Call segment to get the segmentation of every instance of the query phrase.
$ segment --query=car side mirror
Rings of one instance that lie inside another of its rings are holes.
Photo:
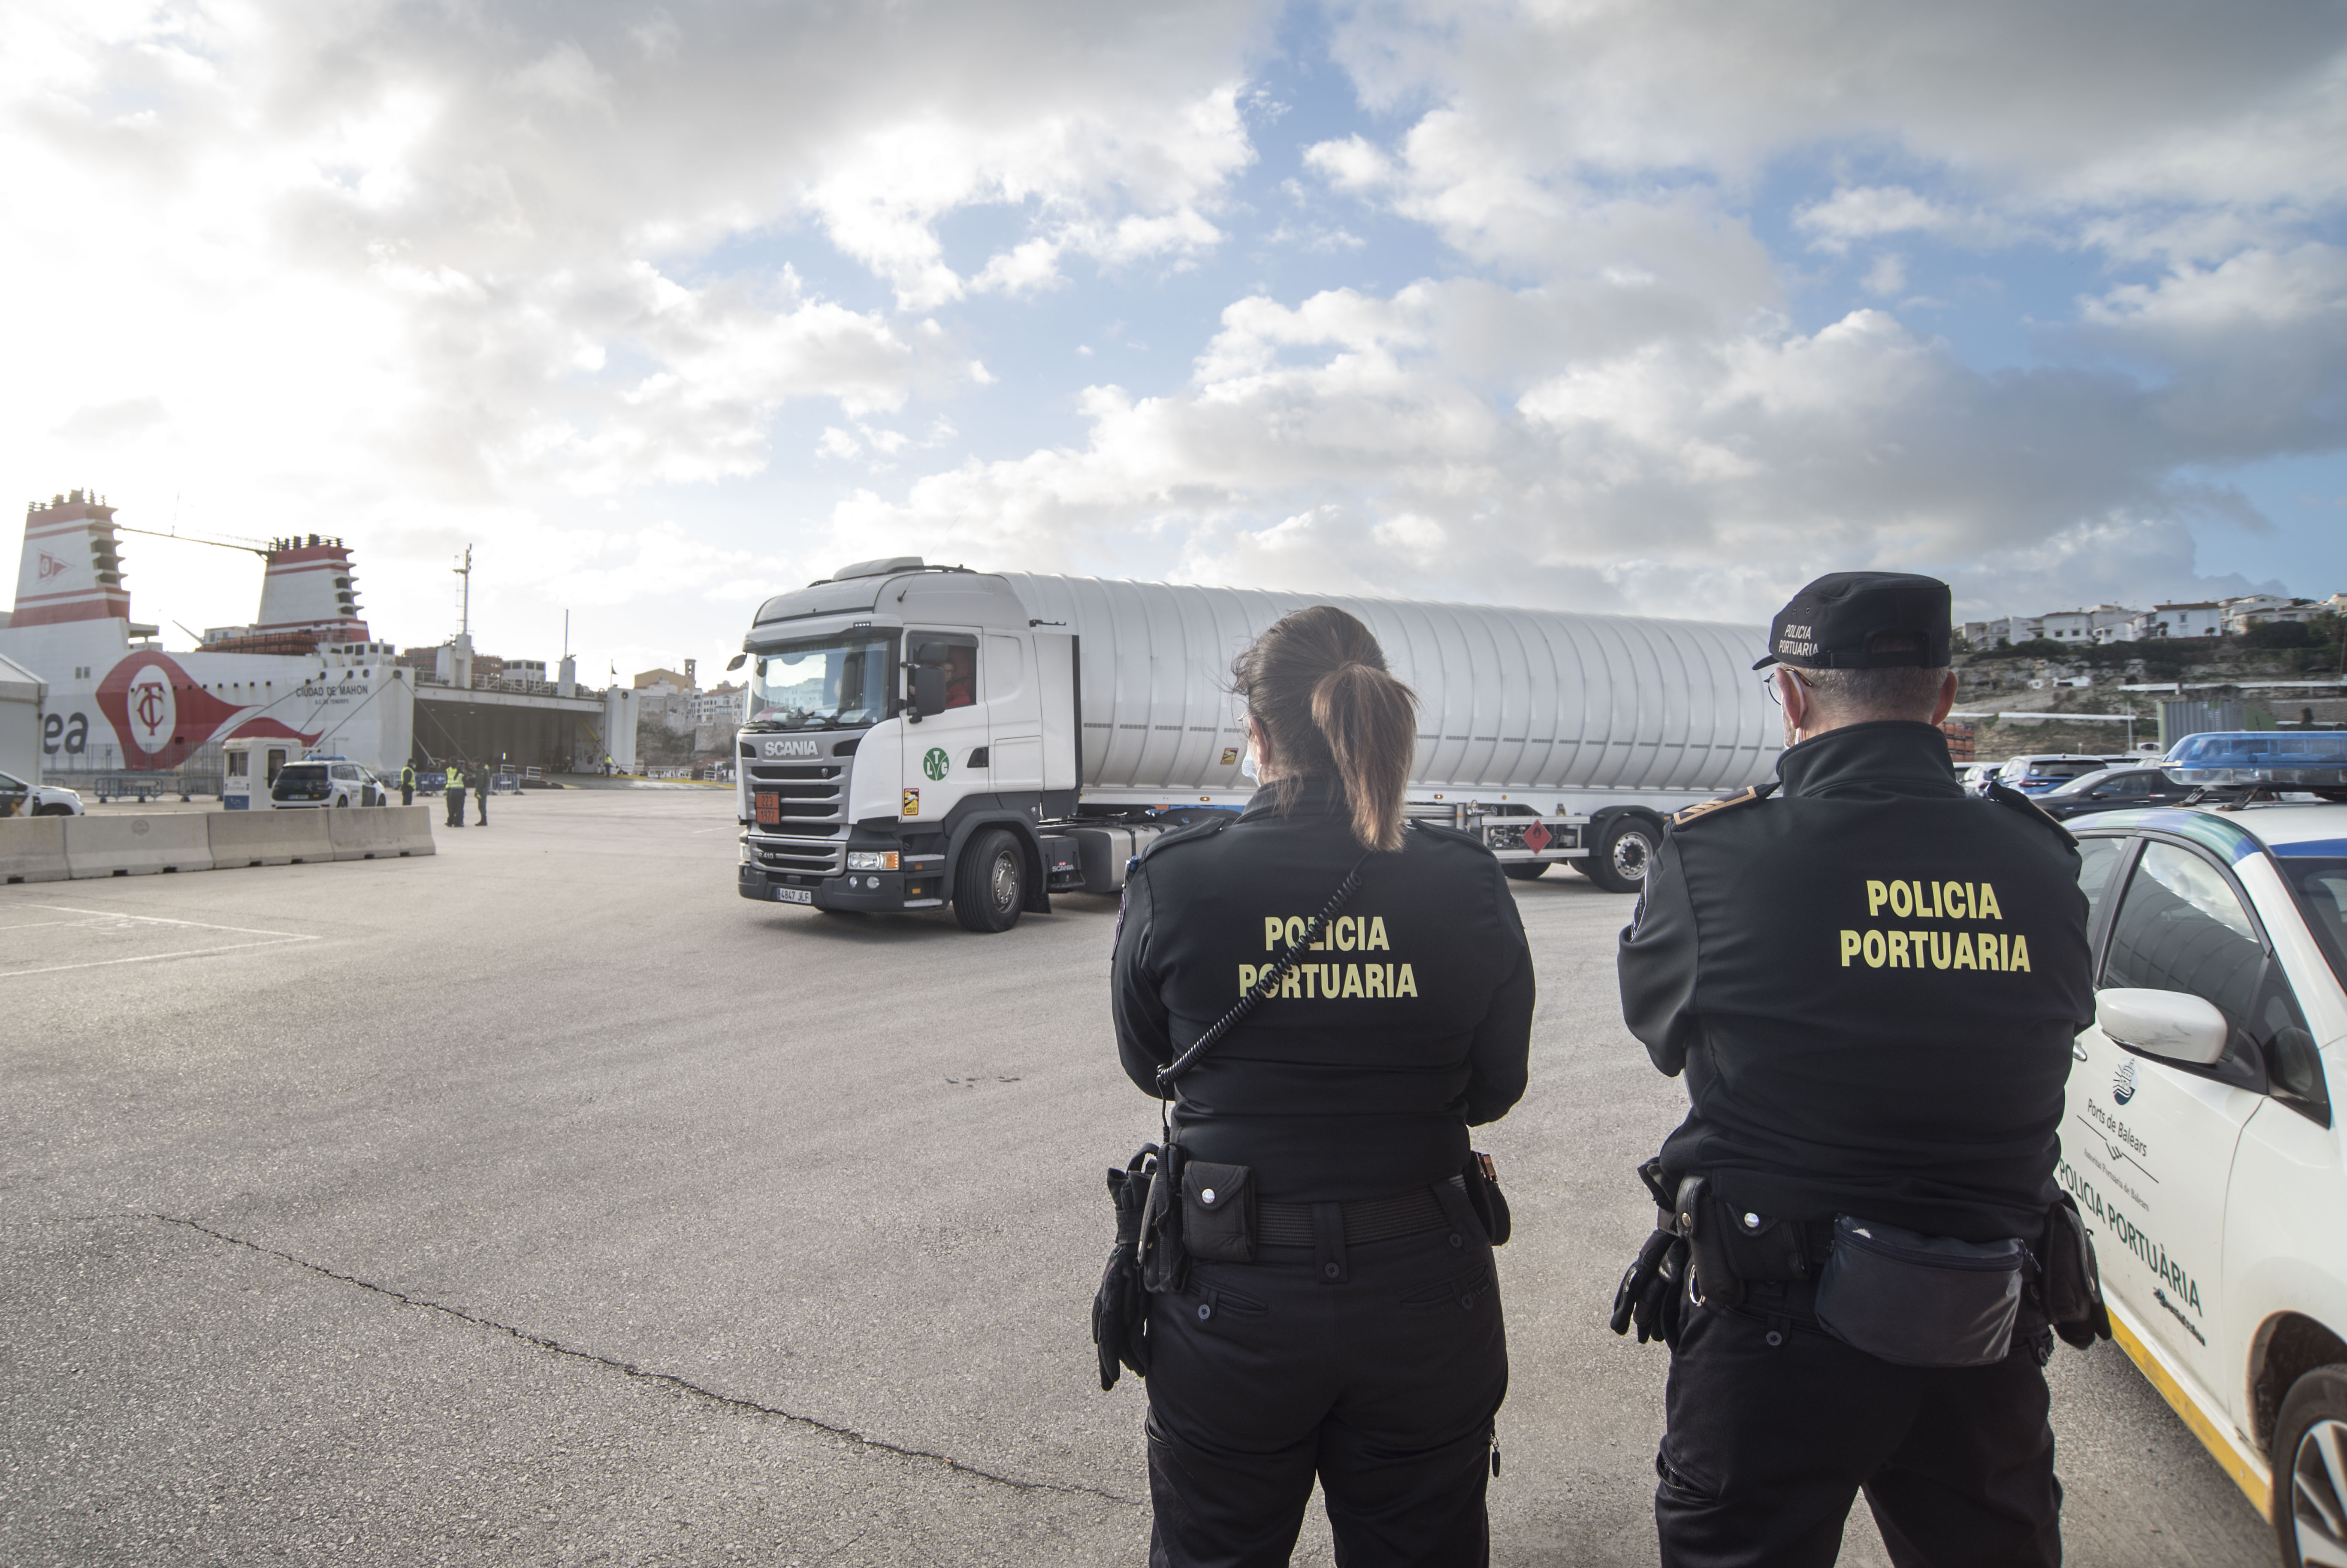
[[[2097,992],[2096,1006],[2096,1023],[2112,1040],[2148,1056],[2198,1066],[2212,1065],[2223,1056],[2232,1030],[2222,1013],[2205,999],[2187,993],[2147,989],[2115,988]]]

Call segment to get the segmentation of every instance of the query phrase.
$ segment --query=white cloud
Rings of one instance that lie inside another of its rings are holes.
[[[1808,575],[1838,567],[1941,568],[2001,590],[2076,586],[2110,539],[2157,538],[2157,563],[2190,584],[2183,516],[2237,522],[2254,516],[2232,493],[2175,484],[2173,468],[2221,450],[2222,433],[2180,440],[2157,405],[2122,374],[2060,370],[1988,376],[1883,311],[1860,311],[1808,335],[1765,319],[1732,334],[1624,335],[1607,345],[1575,330],[1604,304],[1555,287],[1501,293],[1462,281],[1415,285],[1389,300],[1334,290],[1290,308],[1259,298],[1233,304],[1185,388],[1153,398],[1101,386],[1086,393],[1087,441],[917,478],[899,503],[864,494],[834,513],[835,538],[957,548],[1009,565],[1064,567],[1071,556],[1107,569],[1143,551],[1198,578],[1343,590],[1607,605],[1659,613],[1763,614]],[[1524,372],[1557,341],[1590,345],[1503,406],[1482,394],[1467,365]],[[2107,576],[2137,586],[2157,575],[2148,566]]]
[[[1795,226],[1816,236],[1815,245],[1838,253],[1847,250],[1851,241],[1895,233],[1947,231],[1958,226],[1958,216],[1903,186],[1842,188],[1825,200],[1799,210],[1795,214]]]
[[[774,12],[716,4],[389,9],[172,0],[117,10],[30,0],[0,16],[0,275],[19,304],[0,333],[23,374],[0,397],[0,468],[28,496],[86,481],[227,533],[328,526],[362,537],[371,607],[384,621],[441,616],[450,548],[490,539],[541,605],[705,603],[900,548],[983,562],[1655,609],[1759,613],[1823,565],[1942,566],[1997,594],[2112,597],[2144,572],[2191,573],[2193,530],[2258,525],[2227,468],[2347,443],[2347,269],[2333,231],[2347,194],[2347,55],[2335,13],[2318,7],[1942,7],[1394,0],[1328,13],[1331,46],[1368,112],[1291,114],[1253,69],[1320,25],[1261,3],[1106,8],[1056,0]],[[1981,369],[2007,351],[1918,331],[1912,281],[1966,303],[1934,323],[2034,309],[2029,370]],[[2023,246],[2105,268],[2064,319],[2004,271]]]
[[[118,8],[29,0],[0,17],[1,277],[20,302],[4,338],[16,364],[48,367],[0,395],[0,471],[26,496],[92,478],[149,522],[191,494],[224,530],[260,535],[325,518],[360,539],[377,621],[438,621],[441,586],[396,564],[425,515],[434,544],[648,492],[764,472],[774,423],[793,402],[828,405],[839,429],[995,379],[953,323],[916,323],[893,311],[988,289],[1025,294],[1057,283],[1074,259],[1105,269],[1181,266],[1215,248],[1227,183],[1255,156],[1235,97],[1269,18],[1237,0],[1185,6],[1178,19],[1049,0],[982,12],[945,4],[767,13],[714,3],[403,9],[172,0]],[[887,287],[879,302],[731,259],[719,247],[796,234],[867,264]],[[1025,231],[960,272],[938,235],[946,216],[991,203]],[[251,610],[242,584],[197,613],[227,623]],[[668,578],[614,569],[651,597]]]

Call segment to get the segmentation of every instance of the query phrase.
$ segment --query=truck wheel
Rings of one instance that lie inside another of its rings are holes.
[[[1541,877],[1548,868],[1550,863],[1535,861],[1528,863],[1503,863],[1501,868],[1504,876],[1512,880],[1529,881]]]
[[[1581,864],[1584,871],[1601,888],[1613,893],[1635,893],[1641,891],[1659,843],[1652,825],[1638,817],[1624,814],[1607,824],[1590,856]]]
[[[2347,1364],[2317,1367],[2297,1378],[2281,1404],[2270,1452],[2275,1460],[2272,1515],[2281,1560],[2287,1568],[2347,1562]]]
[[[1011,831],[991,827],[976,833],[958,864],[953,904],[958,920],[967,930],[993,933],[1008,930],[1019,921],[1023,903],[1025,864],[1019,842]]]

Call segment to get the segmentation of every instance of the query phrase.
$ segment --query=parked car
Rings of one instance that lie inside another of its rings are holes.
[[[2174,774],[2155,766],[2128,765],[2082,774],[2034,798],[2037,806],[2062,821],[2094,813],[2125,808],[2179,804],[2201,786],[2183,782]]]
[[[51,785],[32,784],[7,774],[0,774],[0,818],[20,815],[37,816],[56,816],[85,815],[85,808],[79,795],[72,790]]]
[[[2073,753],[2043,753],[2014,757],[2003,764],[1997,774],[2001,783],[2032,795],[2041,794],[2075,777],[2104,769],[2110,765],[2101,755]]]
[[[389,791],[369,770],[356,764],[341,760],[308,759],[284,764],[270,787],[270,804],[275,808],[344,807],[384,804]]]
[[[2002,764],[1995,763],[1973,763],[1961,764],[1956,768],[1960,784],[1968,791],[1977,791],[1998,774]]]
[[[2096,1019],[2075,1044],[2059,1175],[2087,1217],[2118,1342],[2213,1456],[2275,1525],[2281,1561],[2290,1565],[2347,1563],[2347,1168],[2330,1079],[2347,1081],[2347,804],[2285,802],[2250,790],[2347,786],[2347,733],[2328,769],[2225,767],[2222,746],[2201,745],[2181,782],[2232,786],[2223,803],[2096,815],[2078,826],[2096,971]]]

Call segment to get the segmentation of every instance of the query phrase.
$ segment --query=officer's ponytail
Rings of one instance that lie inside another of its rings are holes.
[[[1355,835],[1366,848],[1390,851],[1400,845],[1406,786],[1415,743],[1415,694],[1389,673],[1375,637],[1357,618],[1330,605],[1294,611],[1272,626],[1233,665],[1235,689],[1266,733],[1279,773],[1269,786],[1283,804],[1304,777],[1333,774],[1350,805]]]

